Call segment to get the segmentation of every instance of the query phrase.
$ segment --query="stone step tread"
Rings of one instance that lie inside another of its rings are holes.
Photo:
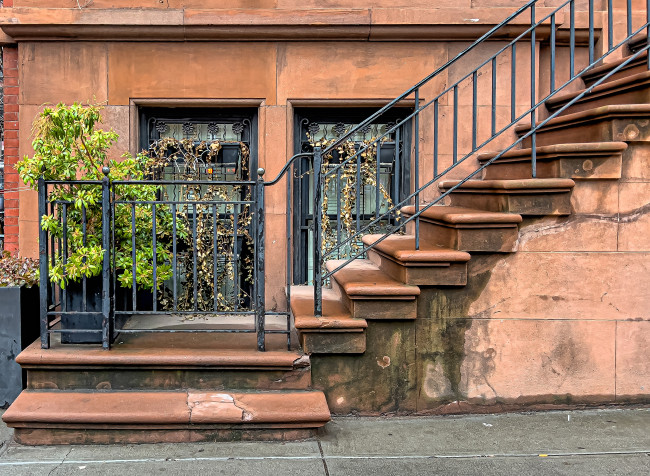
[[[291,286],[291,310],[294,317],[295,325],[296,329],[303,330],[317,330],[356,329],[361,330],[367,327],[367,320],[353,318],[350,311],[341,300],[340,296],[333,290],[329,288],[322,288],[322,306],[323,314],[320,318],[314,315],[314,290],[313,286]]]
[[[258,352],[255,346],[248,345],[244,348],[226,348],[213,344],[212,348],[185,346],[141,346],[142,342],[132,334],[124,337],[124,345],[119,345],[119,338],[109,352],[99,347],[80,345],[68,345],[42,349],[39,341],[34,342],[18,355],[15,361],[24,367],[34,367],[45,366],[108,367],[183,368],[202,368],[211,367],[224,368],[291,369],[297,366],[303,367],[308,364],[308,357],[301,353],[293,351],[269,350],[265,352]],[[209,344],[209,337],[214,334],[203,334],[197,338],[203,337]],[[146,338],[153,339],[162,334],[147,334]],[[180,337],[190,339],[189,333],[185,333]]]
[[[594,142],[592,143],[570,143],[541,146],[536,148],[537,160],[551,160],[557,158],[575,157],[605,155],[610,155],[623,152],[629,146],[624,142]],[[532,154],[532,148],[525,148],[523,149],[513,149],[502,154],[495,162],[515,160],[518,159],[529,161]],[[478,159],[480,163],[484,163],[500,154],[500,151],[496,151],[479,154]]]
[[[647,86],[650,81],[650,71],[646,71],[641,73],[631,74],[622,78],[602,83],[592,89],[591,91],[578,101],[586,101],[596,96],[614,92],[618,90],[635,89]],[[581,89],[581,90],[558,94],[546,100],[545,105],[550,109],[555,109],[562,106],[578,96],[589,88]]]
[[[501,224],[509,225],[521,223],[522,219],[521,215],[502,212],[493,212],[470,208],[454,206],[444,206],[434,205],[423,211],[420,217],[427,220],[455,225],[469,224],[474,225],[486,224],[488,225]],[[415,207],[411,205],[402,208],[401,210],[404,215],[413,215],[415,212]]]
[[[357,259],[345,265],[345,267],[333,274],[333,277],[351,299],[366,297],[392,299],[390,298],[405,299],[413,299],[420,294],[420,290],[418,286],[408,285],[398,281],[388,276],[375,265],[368,260],[362,259]],[[325,263],[327,271],[332,271],[345,262],[345,260],[330,260]]]
[[[568,114],[556,117],[548,121],[542,128],[537,130],[540,131],[561,127],[567,127],[571,125],[603,120],[614,119],[639,118],[640,117],[646,118],[650,117],[650,104],[619,104],[615,105],[608,105]],[[528,133],[531,128],[531,122],[521,122],[515,126],[515,131],[519,136]]]
[[[418,250],[415,249],[415,237],[411,235],[390,235],[389,237],[380,242],[375,245],[374,249],[387,256],[403,263],[436,264],[445,264],[469,261],[471,257],[469,253],[464,252],[445,247],[439,246],[422,241]],[[363,236],[362,240],[364,244],[370,246],[385,235],[371,234]]]
[[[628,46],[631,51],[635,52],[644,47],[647,43],[647,32],[643,31],[634,36],[628,43]]]
[[[609,72],[629,59],[631,54],[620,59],[602,64],[591,69],[581,76],[586,83],[592,83],[604,76]],[[619,71],[620,74],[626,70],[647,62],[647,51],[640,54]]]
[[[323,426],[331,418],[323,392],[317,391],[288,391],[246,392],[234,390],[190,390],[186,391],[152,391],[142,392],[104,391],[100,392],[64,391],[23,391],[4,414],[2,419],[10,426],[27,427],[31,425],[65,426],[76,425],[108,427],[126,425],[181,425],[186,426],[196,424],[282,424],[315,427]]]
[[[571,179],[555,178],[531,178],[529,179],[497,179],[475,180],[469,180],[461,184],[455,191],[475,190],[501,192],[509,192],[530,193],[556,191],[567,191],[571,189],[575,186],[575,182]],[[449,180],[440,182],[438,186],[442,190],[446,190],[459,184],[461,180]]]

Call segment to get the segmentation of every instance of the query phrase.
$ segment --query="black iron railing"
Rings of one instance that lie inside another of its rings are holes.
[[[106,350],[118,334],[163,332],[256,333],[258,350],[264,351],[266,334],[287,334],[287,347],[291,346],[287,312],[265,312],[264,247],[264,185],[261,168],[256,181],[167,180],[110,181],[110,171],[106,166],[103,181],[39,181],[39,216],[48,217],[49,225],[41,227],[39,240],[41,343],[44,348],[49,348],[51,334],[60,334],[62,343],[101,343]],[[227,319],[199,327],[183,328],[160,326],[147,325],[148,321],[162,315],[223,317]],[[55,198],[54,190],[73,190],[101,188],[101,203],[80,203]],[[287,316],[285,329],[266,329],[265,320],[269,314]],[[101,254],[101,263],[93,259],[94,250]]]
[[[416,250],[420,245],[419,223],[421,214],[432,206],[439,204],[445,197],[508,151],[529,139],[531,144],[531,178],[537,175],[536,133],[542,127],[634,60],[647,53],[650,37],[636,53],[562,107],[541,120],[544,102],[578,80],[589,70],[620,49],[636,36],[650,30],[649,3],[643,12],[633,11],[631,0],[625,0],[626,29],[622,38],[615,38],[613,1],[608,0],[604,12],[595,12],[595,1],[589,0],[587,12],[576,12],[576,0],[568,0],[540,18],[537,14],[537,0],[533,0],[524,5],[449,61],[373,114],[322,148],[315,147],[313,152],[292,157],[274,183],[283,175],[298,158],[308,156],[313,162],[314,184],[314,210],[321,210],[323,203],[323,186],[327,178],[340,172],[341,168],[351,163],[359,170],[365,153],[378,145],[400,127],[410,121],[413,126],[413,165],[414,191],[405,198],[326,250],[322,247],[322,214],[314,213],[313,255],[314,269],[314,314],[322,316],[322,288],[327,279],[355,259],[362,257],[387,237],[403,229],[407,223],[413,222]],[[465,176],[460,182],[428,202],[423,202],[424,192],[429,191],[445,176],[458,170],[461,164],[507,133],[512,133],[515,125],[525,119],[530,119],[531,129],[525,135],[500,148],[502,152]],[[333,167],[323,168],[323,160],[338,150],[352,136],[409,99],[416,103],[413,112]],[[502,40],[516,26],[521,32],[474,68],[431,98],[422,99],[422,88],[449,71],[471,52],[491,40]],[[399,215],[400,208],[413,203],[415,211],[409,218],[390,228],[377,241],[352,252],[335,270],[324,270],[324,261],[340,256],[342,250],[368,233],[382,220]],[[429,169],[424,170],[421,158],[421,139],[426,131],[429,135],[432,159]],[[542,47],[547,54],[548,92],[540,92],[539,71],[547,68],[539,58]],[[508,118],[499,120],[498,92],[501,87],[509,94],[509,103],[500,107],[509,109]],[[568,76],[560,76],[558,68],[558,48],[568,49]],[[489,80],[489,94],[487,103],[479,104],[479,88],[485,77]],[[519,99],[517,91],[525,87],[530,100],[529,104]],[[471,118],[471,126],[463,136],[459,125]],[[588,61],[581,63],[576,53],[579,49],[587,52]],[[478,111],[481,106],[488,111],[488,119],[482,121]],[[608,40],[601,47],[602,53],[596,54],[597,40]],[[478,129],[485,123],[489,124],[489,132],[481,135]],[[529,26],[521,28],[520,19],[529,15]],[[633,13],[645,17],[634,26]],[[442,134],[450,132],[451,141],[443,143]],[[469,112],[461,110],[461,100],[465,100]],[[425,113],[432,115],[427,121],[421,120]],[[423,184],[421,175],[423,169],[427,176]],[[498,67],[504,60],[510,67]],[[469,144],[463,148],[461,138]],[[466,87],[471,93],[463,93]],[[354,206],[362,206],[358,200]]]

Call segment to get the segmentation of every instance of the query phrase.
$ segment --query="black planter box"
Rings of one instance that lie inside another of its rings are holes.
[[[66,333],[61,333],[61,342],[66,344],[71,343],[102,343],[102,324],[103,316],[100,314],[91,315],[75,314],[65,312],[61,314],[61,326],[62,330],[73,329],[88,329],[90,332]],[[86,312],[102,312],[102,276],[97,276],[86,279]],[[82,282],[69,282],[66,288],[66,311],[79,312],[84,311],[83,306],[83,286]]]
[[[22,287],[0,287],[0,408],[12,403],[25,386],[26,382],[26,374],[15,361],[16,356],[26,347],[39,337],[40,330],[39,307],[39,294],[37,285],[30,288]]]

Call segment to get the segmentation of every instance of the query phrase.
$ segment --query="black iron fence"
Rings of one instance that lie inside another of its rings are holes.
[[[256,333],[258,350],[265,350],[265,336],[270,333],[287,334],[287,346],[291,346],[288,313],[265,312],[264,247],[264,185],[262,168],[257,181],[168,180],[110,181],[110,171],[106,166],[103,181],[39,181],[39,214],[42,218],[39,241],[41,338],[42,347],[49,348],[51,334],[60,334],[62,343],[101,343],[106,350],[119,333],[169,332]],[[213,316],[209,325],[188,329],[151,325],[151,321],[160,316]],[[286,329],[265,329],[265,319],[268,314],[287,316]],[[65,200],[73,190],[75,197],[84,197],[83,201]]]

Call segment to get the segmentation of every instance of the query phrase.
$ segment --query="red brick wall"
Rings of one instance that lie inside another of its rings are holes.
[[[19,127],[18,116],[18,52],[16,47],[4,47],[4,56],[3,60],[4,70],[4,108],[5,112],[4,119],[4,151],[5,175],[5,249],[13,253],[18,252],[19,232],[18,226],[19,206],[19,181],[17,173],[14,167],[19,157],[19,148],[18,131]],[[4,5],[9,6],[14,2],[5,0]]]

